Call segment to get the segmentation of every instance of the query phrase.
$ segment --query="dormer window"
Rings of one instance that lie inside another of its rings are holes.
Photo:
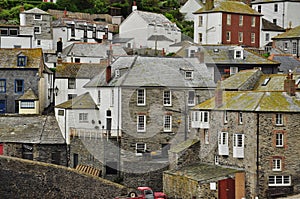
[[[40,14],[35,14],[34,16],[34,20],[42,20],[42,15]]]
[[[17,66],[21,67],[25,67],[26,66],[27,58],[26,56],[22,55],[20,56],[18,56],[17,61]]]
[[[185,71],[185,79],[193,79],[193,71]]]
[[[242,51],[238,50],[236,50],[235,53],[235,59],[241,59],[242,57]]]
[[[115,76],[118,77],[120,76],[120,72],[119,69],[116,69],[115,72]]]

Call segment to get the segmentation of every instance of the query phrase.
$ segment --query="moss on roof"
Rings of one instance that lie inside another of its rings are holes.
[[[249,6],[244,3],[236,1],[217,1],[215,2],[214,3],[214,8],[210,10],[206,10],[205,6],[194,13],[197,14],[198,14],[210,12],[221,12],[236,13],[241,14],[256,15],[260,15],[262,14],[253,9]]]
[[[195,180],[199,182],[207,182],[218,179],[228,177],[228,175],[233,175],[238,172],[242,172],[240,170],[229,168],[213,165],[203,164],[197,163],[199,164],[195,164],[178,169],[165,171],[164,173],[172,175],[183,176]]]
[[[296,27],[291,29],[287,31],[272,38],[273,39],[289,38],[296,38],[300,37],[300,26],[298,26]]]
[[[169,150],[169,151],[174,153],[178,153],[185,150],[186,149],[187,149],[191,146],[200,141],[196,139],[190,139],[188,140],[187,140],[177,145]]]

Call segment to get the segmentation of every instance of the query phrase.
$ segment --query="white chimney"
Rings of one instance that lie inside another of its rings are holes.
[[[133,1],[132,11],[133,13],[136,9],[137,11],[137,8],[136,1]]]

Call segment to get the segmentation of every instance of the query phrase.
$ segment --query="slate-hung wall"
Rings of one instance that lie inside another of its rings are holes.
[[[11,69],[9,70],[5,69],[1,70],[0,68],[0,79],[5,80],[6,84],[6,92],[0,93],[0,100],[4,100],[6,103],[6,112],[9,113],[18,113],[18,106],[16,106],[17,99],[24,94],[24,92],[30,88],[32,89],[34,93],[38,96],[38,83],[40,80],[38,73],[38,69],[16,69],[18,70]],[[23,82],[23,92],[16,92],[16,80],[22,80]]]

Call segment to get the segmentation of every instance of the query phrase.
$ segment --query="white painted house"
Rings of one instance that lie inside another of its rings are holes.
[[[133,38],[134,40],[132,48],[150,48],[160,50],[164,49],[168,53],[169,46],[173,44],[181,41],[181,30],[177,27],[175,23],[173,23],[169,20],[162,14],[134,10],[121,24],[119,30],[119,38]]]
[[[202,8],[203,6],[202,2],[199,0],[188,0],[180,9],[179,11],[184,15],[184,19],[187,21],[192,21],[194,20],[194,16],[193,13],[198,10]]]
[[[251,2],[252,8],[259,12],[263,14],[263,18],[274,23],[275,24],[285,29],[291,27],[295,27],[300,25],[300,12],[299,14],[300,6],[300,1],[286,0],[256,0]]]

